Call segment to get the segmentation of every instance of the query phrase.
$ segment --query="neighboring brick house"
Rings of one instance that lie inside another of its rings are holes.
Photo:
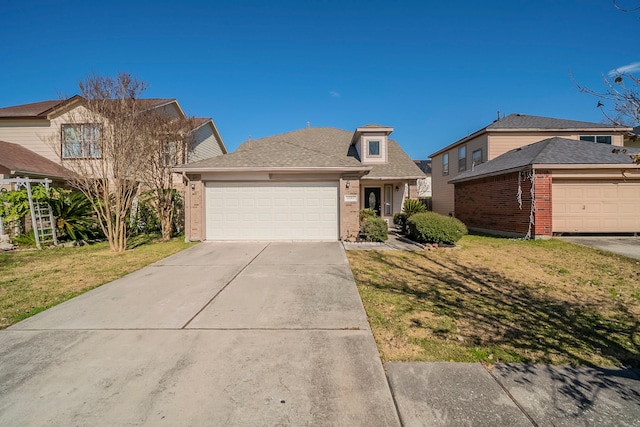
[[[432,172],[433,210],[441,214],[458,216],[454,204],[454,188],[450,181],[454,180],[461,173],[472,170],[480,164],[493,159],[513,149],[553,137],[559,137],[568,139],[600,142],[608,145],[621,146],[625,145],[625,136],[631,132],[632,128],[612,125],[518,114],[512,114],[497,120],[483,128],[431,154],[432,164]]]
[[[606,144],[555,137],[514,149],[459,175],[450,181],[455,188],[455,200],[456,216],[472,230],[518,237],[544,238],[560,233],[635,233],[640,231],[640,166],[633,163],[629,155],[619,152]]]
[[[425,176],[395,141],[389,138],[394,128],[378,125],[366,125],[353,132],[332,128],[308,128],[245,142],[233,153],[177,167],[175,171],[185,173],[189,181],[185,206],[186,213],[185,230],[187,240],[335,240],[357,236],[359,229],[359,210],[372,207],[384,219],[392,223],[393,214],[401,211],[405,198],[417,198],[416,180]]]

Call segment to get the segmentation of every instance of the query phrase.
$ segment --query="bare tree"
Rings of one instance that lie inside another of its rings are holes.
[[[187,117],[169,117],[160,110],[148,114],[146,121],[148,138],[146,145],[148,149],[147,163],[141,171],[144,184],[152,195],[151,202],[155,209],[161,226],[162,240],[169,240],[173,229],[175,207],[176,179],[181,180],[171,169],[178,164],[186,163],[188,152],[192,149],[194,138],[192,131],[195,127],[195,119]]]
[[[121,252],[126,249],[127,233],[127,221],[133,200],[139,188],[140,171],[148,164],[149,150],[145,143],[148,139],[147,106],[140,97],[146,88],[146,84],[126,73],[120,73],[115,77],[102,77],[95,74],[78,83],[83,104],[69,113],[68,123],[62,124],[62,145],[61,149],[63,165],[75,172],[70,184],[84,193],[91,202],[112,251]]]
[[[640,123],[640,79],[630,72],[614,70],[607,76],[603,76],[604,90],[598,91],[580,85],[576,82],[577,86],[581,92],[590,94],[598,98],[597,107],[601,109],[606,119],[612,123],[620,125],[638,126]]]

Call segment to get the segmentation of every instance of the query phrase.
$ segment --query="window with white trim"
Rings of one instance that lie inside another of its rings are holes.
[[[380,150],[380,141],[378,140],[369,140],[368,143],[368,155],[371,156],[379,156],[381,155]]]
[[[467,167],[466,158],[466,146],[462,146],[458,148],[458,166],[459,172],[465,171]]]
[[[482,149],[477,149],[479,150],[474,150],[472,153],[472,168],[477,165],[481,164],[483,162],[482,157]]]
[[[448,175],[449,173],[449,155],[448,153],[444,153],[443,156],[443,161],[442,165],[443,169],[443,175]]]
[[[62,124],[62,159],[101,158],[101,153],[99,145],[99,138],[100,134],[99,125],[95,124]]]

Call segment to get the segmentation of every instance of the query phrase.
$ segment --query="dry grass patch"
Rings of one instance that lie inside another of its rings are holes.
[[[604,366],[640,366],[640,261],[556,240],[540,241],[520,241],[467,235],[460,241],[457,249],[428,252],[376,251],[348,251],[347,254],[383,360],[461,361],[510,362],[595,365]]]
[[[75,248],[51,249],[39,251],[0,252],[0,329],[8,326],[96,287],[116,279],[172,254],[176,253],[192,245],[176,238],[168,242],[145,244],[119,254],[111,252],[107,243],[101,243]]]

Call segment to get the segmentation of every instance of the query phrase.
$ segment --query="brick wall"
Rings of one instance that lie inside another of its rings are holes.
[[[535,170],[535,209],[534,237],[545,237],[552,236],[552,176],[549,170]]]
[[[344,177],[339,180],[340,216],[340,239],[344,240],[350,237],[358,236],[359,228],[359,218],[360,202],[359,198],[360,188],[360,182],[359,177]],[[349,188],[346,188],[347,180],[349,183]]]
[[[456,217],[465,223],[468,227],[525,236],[529,228],[531,205],[531,181],[523,178],[521,182],[522,200],[522,208],[520,208],[517,197],[518,191],[518,172],[491,177],[483,178],[474,181],[455,184],[455,207]],[[536,210],[534,214],[534,225],[532,231],[532,237],[540,237],[551,236],[552,232],[551,189],[551,174],[547,171],[535,171],[535,196]]]
[[[185,190],[185,241],[200,241],[205,239],[204,231],[205,227],[204,221],[204,186],[202,181],[200,175],[190,175],[190,182],[188,186]]]

